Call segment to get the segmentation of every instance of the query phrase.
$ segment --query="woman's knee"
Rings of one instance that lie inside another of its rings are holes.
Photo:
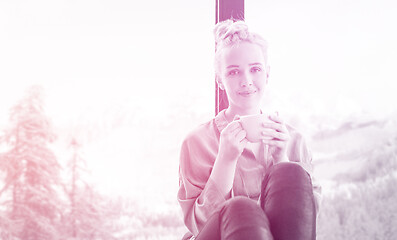
[[[241,213],[244,213],[257,210],[257,206],[256,202],[246,197],[238,196],[233,198],[232,198],[226,202],[224,206],[221,211],[221,215],[225,213],[225,212],[229,212],[233,214],[238,215]]]
[[[289,179],[299,178],[310,179],[310,177],[306,170],[300,165],[296,163],[292,162],[282,162],[284,163],[279,163],[275,165],[270,168],[270,175],[280,175],[286,177]]]
[[[265,203],[272,199],[274,200],[269,201],[275,204],[279,204],[283,199],[289,199],[288,201],[293,199],[298,203],[309,203],[314,202],[313,190],[310,175],[299,165],[295,163],[280,163],[273,166],[268,173],[262,183],[261,204],[262,209],[266,209]]]
[[[253,200],[246,197],[234,197],[226,202],[226,203],[220,212],[220,217],[222,222],[227,223],[238,223],[241,225],[254,226],[259,223],[267,225],[268,221],[266,216],[263,211],[257,203],[257,202]]]
[[[222,239],[247,239],[245,238],[239,238],[239,236],[243,236],[247,234],[252,234],[256,236],[268,236],[265,238],[253,238],[256,239],[271,239],[270,229],[268,220],[265,214],[256,201],[253,200],[246,197],[235,197],[229,200],[228,200],[220,212],[220,218],[221,231]]]
[[[297,187],[301,189],[312,190],[312,185],[310,176],[304,168],[298,164],[294,163],[288,163],[280,163],[275,165],[270,168],[262,184],[262,188],[275,188],[279,190],[285,187],[290,188],[295,188]]]

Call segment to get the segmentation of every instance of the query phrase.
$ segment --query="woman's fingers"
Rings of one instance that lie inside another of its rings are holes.
[[[262,142],[262,143],[266,144],[270,146],[276,147],[282,149],[284,149],[286,146],[287,142],[284,141],[274,140],[263,139]]]
[[[222,134],[231,141],[237,143],[241,142],[246,136],[246,132],[242,127],[240,122],[238,121],[233,121],[223,130]],[[236,140],[233,140],[234,139]]]
[[[282,118],[277,115],[271,115],[270,114],[269,119],[277,123],[279,123],[284,124],[284,120]]]
[[[230,124],[234,124],[231,127],[229,133],[230,131],[230,134],[235,136],[240,131],[244,129],[242,128],[240,123],[238,122],[233,122]]]
[[[287,132],[287,129],[284,123],[284,120],[280,117],[276,115],[272,115],[268,118],[272,121],[269,121],[265,122],[261,125],[266,128],[270,128],[280,132]]]
[[[273,129],[277,131],[284,131],[284,127],[283,127],[284,125],[279,123],[273,122],[264,122],[263,124],[262,122],[262,126],[265,128],[268,128]]]
[[[238,121],[234,121],[230,123],[225,127],[227,128],[223,129],[222,134],[223,135],[236,135],[236,133],[242,129],[241,126],[241,125]]]
[[[238,132],[237,131],[236,138],[238,141],[239,142],[241,142],[244,138],[245,140],[246,135],[246,131],[242,129]]]
[[[273,158],[274,164],[283,161],[288,161],[287,150],[288,144],[290,139],[290,135],[288,130],[282,118],[281,119],[278,115],[271,115],[269,118],[270,121],[265,122],[261,125],[265,128],[262,132],[263,138],[262,142],[270,146],[272,150],[271,150]]]
[[[228,129],[233,130],[237,128],[241,128],[241,125],[239,121],[233,121],[229,123],[227,127]]]
[[[269,139],[274,139],[278,140],[285,141],[289,140],[289,135],[287,133],[283,132],[279,132],[272,129],[266,129],[262,131],[262,136],[266,139],[271,138]]]

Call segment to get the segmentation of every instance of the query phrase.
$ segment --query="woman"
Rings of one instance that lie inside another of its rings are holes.
[[[265,40],[257,34],[249,32],[246,23],[239,21],[228,20],[217,24],[214,31],[216,43],[215,62],[215,70],[219,87],[226,92],[230,106],[221,112],[212,120],[198,127],[187,136],[182,145],[180,163],[180,188],[177,196],[184,215],[184,221],[191,234],[193,239],[304,239],[315,239],[317,202],[313,192],[318,192],[318,188],[313,186],[311,178],[311,156],[301,135],[276,115],[271,115],[268,121],[263,121],[262,138],[259,143],[250,143],[246,137],[246,132],[241,123],[240,116],[258,114],[262,112],[261,103],[269,76],[269,66],[267,62],[267,46]]]

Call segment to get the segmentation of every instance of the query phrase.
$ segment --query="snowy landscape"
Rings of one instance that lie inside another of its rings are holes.
[[[60,165],[60,182],[51,186],[58,193],[56,204],[62,204],[63,208],[51,221],[59,222],[54,225],[53,231],[60,231],[63,235],[54,235],[44,232],[53,239],[180,239],[186,230],[183,224],[181,211],[176,200],[176,195],[178,188],[178,158],[181,141],[190,129],[212,117],[211,113],[195,114],[194,109],[189,107],[197,104],[193,98],[182,102],[172,102],[168,107],[170,114],[162,117],[136,117],[136,110],[130,106],[114,103],[82,112],[76,125],[58,125],[52,120],[53,129],[57,137],[48,147],[55,155]],[[314,114],[310,114],[298,121],[291,118],[305,133],[314,156],[314,175],[322,185],[323,196],[318,218],[317,233],[318,239],[394,239],[397,235],[396,225],[397,221],[397,193],[395,189],[397,182],[397,111],[383,118],[358,115],[329,122],[331,115],[322,119]],[[70,191],[62,192],[62,188],[70,189],[72,172],[70,166],[75,160],[81,163],[81,171],[75,185],[76,209],[90,207],[96,211],[89,213],[81,212],[75,216],[80,223],[75,225],[66,224],[64,219],[70,218]],[[0,218],[3,239],[22,239],[10,237],[13,232],[18,232],[13,221],[7,218],[10,213],[6,206],[10,195],[2,194],[3,207]],[[4,154],[13,144],[2,141],[2,163],[4,163]],[[2,176],[7,176],[6,167],[2,164]],[[74,237],[70,235],[74,226],[77,232]],[[40,210],[32,215],[39,219]],[[40,225],[47,225],[48,222],[38,223],[38,230]],[[11,129],[4,127],[3,134]],[[130,136],[136,136],[139,140],[133,140]],[[310,120],[310,125],[302,123]]]
[[[163,1],[118,1],[98,0],[64,1],[50,0],[22,1],[0,0],[0,239],[10,240],[145,239],[180,239],[186,231],[177,201],[179,152],[183,139],[190,130],[214,117],[213,27],[215,14],[213,1],[190,2],[177,0]],[[269,41],[270,78],[263,109],[276,112],[305,136],[313,153],[314,175],[322,185],[322,199],[317,224],[317,240],[369,239],[390,240],[397,238],[397,108],[395,63],[397,59],[396,3],[387,0],[373,1],[257,1],[245,1],[245,17],[249,26]]]

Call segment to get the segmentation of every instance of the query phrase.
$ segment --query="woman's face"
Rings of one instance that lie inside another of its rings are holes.
[[[219,60],[220,68],[220,79],[218,82],[221,88],[225,90],[227,94],[230,106],[236,108],[245,110],[255,108],[259,108],[264,93],[264,89],[267,83],[269,69],[266,64],[262,49],[256,44],[246,42],[242,42],[237,46],[224,48]]]

